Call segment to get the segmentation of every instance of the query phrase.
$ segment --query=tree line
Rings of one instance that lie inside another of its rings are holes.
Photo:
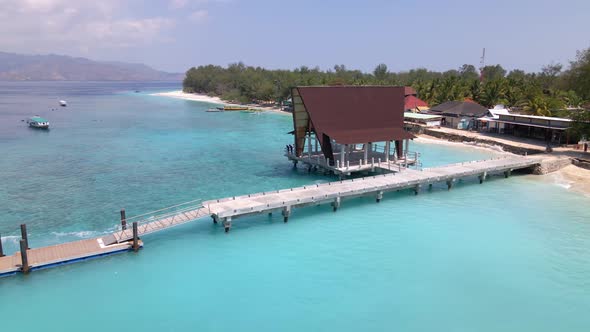
[[[486,107],[492,107],[497,104],[503,104],[527,114],[550,116],[566,116],[565,109],[590,107],[590,48],[577,52],[576,56],[567,66],[557,63],[552,63],[543,67],[540,72],[529,73],[518,69],[508,71],[500,65],[489,65],[478,70],[474,65],[466,64],[457,69],[440,72],[433,71],[423,68],[414,69],[404,72],[390,72],[386,64],[378,64],[371,73],[348,69],[343,65],[335,65],[332,69],[324,71],[317,67],[313,68],[302,66],[293,70],[271,70],[259,67],[246,66],[242,62],[231,64],[226,67],[211,65],[189,68],[183,82],[184,91],[218,96],[225,100],[244,103],[257,102],[279,102],[290,97],[290,87],[297,86],[324,85],[396,85],[411,86],[416,89],[419,97],[433,106],[447,101],[471,99]],[[587,112],[578,112],[575,116],[588,116]]]

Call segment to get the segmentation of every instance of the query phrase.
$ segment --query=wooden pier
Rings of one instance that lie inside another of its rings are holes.
[[[222,221],[226,232],[230,230],[233,219],[248,215],[281,211],[286,223],[289,219],[292,209],[310,205],[331,204],[335,212],[339,208],[343,199],[364,196],[374,196],[379,203],[385,192],[411,188],[418,194],[422,186],[445,181],[450,191],[457,179],[477,176],[481,184],[490,175],[500,173],[507,177],[515,170],[531,167],[540,164],[541,159],[528,157],[511,156],[486,160],[460,163],[418,170],[402,168],[397,163],[392,173],[353,179],[232,197],[202,202],[192,201],[131,218],[126,218],[124,209],[121,213],[121,230],[99,237],[39,248],[30,249],[25,226],[21,226],[21,251],[4,257],[0,245],[0,276],[10,275],[84,260],[127,251],[137,251],[143,244],[139,237],[143,235],[163,230],[208,216],[212,217],[215,223]]]

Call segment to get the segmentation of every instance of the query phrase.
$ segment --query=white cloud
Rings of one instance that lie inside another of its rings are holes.
[[[183,8],[188,4],[188,0],[171,0],[169,4],[169,7],[173,9],[179,9]]]
[[[189,15],[189,19],[194,22],[200,23],[205,22],[208,18],[209,14],[207,10],[205,10],[201,9],[193,12]]]
[[[166,34],[174,25],[174,20],[162,17],[135,17],[129,8],[124,7],[124,3],[116,0],[0,0],[0,32],[0,50],[28,53],[84,53],[107,48],[128,47],[134,47],[159,42],[166,39]]]

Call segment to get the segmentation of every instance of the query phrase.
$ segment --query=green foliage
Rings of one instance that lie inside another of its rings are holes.
[[[581,138],[590,139],[590,110],[579,110],[571,111],[570,116],[574,121],[572,126],[570,129],[571,132]]]
[[[299,86],[326,85],[396,85],[411,86],[415,88],[420,98],[433,105],[448,101],[469,98],[487,107],[502,103],[516,110],[537,115],[549,115],[567,107],[580,107],[590,100],[590,48],[577,53],[576,60],[571,62],[569,68],[563,72],[563,65],[552,63],[542,68],[541,73],[528,73],[517,69],[510,71],[506,76],[506,70],[499,65],[487,66],[483,68],[483,82],[474,65],[466,64],[457,69],[444,72],[436,72],[421,68],[413,69],[406,72],[391,73],[385,64],[378,64],[371,73],[364,73],[358,70],[350,70],[344,65],[335,65],[332,69],[325,71],[319,69],[302,66],[293,70],[269,70],[259,67],[246,66],[242,62],[231,64],[226,68],[220,66],[210,65],[188,69],[183,84],[184,91],[208,94],[221,97],[226,100],[241,102],[262,101],[272,101],[279,102],[290,97],[290,87]]]
[[[578,96],[585,100],[590,100],[590,48],[582,51],[577,51],[576,60],[570,62],[570,69],[565,74],[567,88],[576,92]]]
[[[506,75],[506,71],[500,64],[492,66],[489,65],[484,67],[482,71],[483,71],[483,76],[484,80],[491,80],[491,81],[503,79]]]

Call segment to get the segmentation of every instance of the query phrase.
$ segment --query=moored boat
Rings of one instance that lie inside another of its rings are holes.
[[[27,123],[28,123],[30,127],[42,129],[48,129],[49,127],[49,121],[43,118],[38,116],[35,116],[28,119],[27,118]]]
[[[60,100],[59,102],[60,106],[65,107],[67,106],[67,102],[64,100]]]
[[[238,111],[247,110],[250,108],[246,106],[242,106],[234,105],[236,106],[227,105],[223,107],[224,111]]]

